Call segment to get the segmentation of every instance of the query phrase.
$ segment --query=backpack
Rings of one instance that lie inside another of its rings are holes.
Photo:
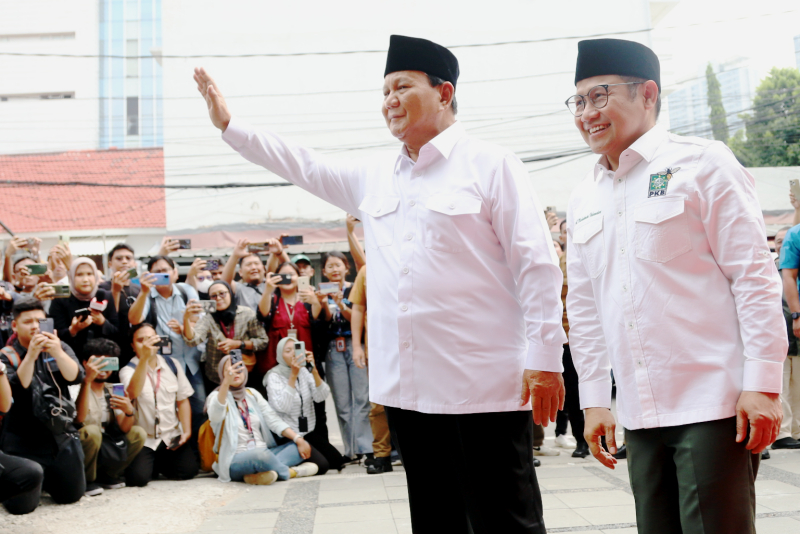
[[[149,310],[144,322],[152,325],[155,329],[157,326],[156,301],[155,296],[149,295]],[[188,295],[180,282],[175,285],[185,305],[187,304],[189,299]]]

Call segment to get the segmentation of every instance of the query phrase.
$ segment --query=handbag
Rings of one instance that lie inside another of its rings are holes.
[[[109,420],[103,429],[102,439],[99,454],[98,462],[104,464],[120,464],[124,462],[128,459],[128,442],[126,436],[117,423],[115,414],[110,402],[110,394],[107,389],[103,389],[109,412]]]

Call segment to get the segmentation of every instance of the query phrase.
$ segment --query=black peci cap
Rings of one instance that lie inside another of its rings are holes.
[[[610,75],[631,76],[655,81],[661,92],[660,73],[660,63],[655,53],[649,48],[639,43],[633,41],[614,39],[581,40],[578,44],[578,54],[575,78],[575,84],[584,79],[600,75]]]
[[[428,40],[398,35],[391,35],[384,76],[390,73],[400,71],[421,71],[429,75],[435,76],[452,83],[455,88],[459,73],[458,61],[454,54],[444,47]]]

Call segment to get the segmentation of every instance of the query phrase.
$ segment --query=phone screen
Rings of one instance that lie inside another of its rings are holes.
[[[46,319],[41,319],[39,322],[39,331],[41,332],[54,333],[54,321],[51,317]]]
[[[120,383],[118,384],[113,384],[112,387],[112,395],[116,396],[123,397],[125,396],[124,385]]]

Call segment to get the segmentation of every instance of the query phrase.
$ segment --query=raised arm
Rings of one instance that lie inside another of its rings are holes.
[[[148,312],[147,308],[150,291],[156,278],[151,273],[147,273],[140,276],[141,290],[133,304],[130,308],[128,314],[128,319],[131,325],[137,325],[143,323]],[[151,325],[155,327],[157,325]]]
[[[234,281],[237,265],[240,259],[248,254],[248,250],[249,240],[245,239],[241,239],[237,243],[223,269],[222,276],[222,280],[226,281],[231,287],[235,294],[236,291],[236,282]],[[231,296],[233,299],[234,295]]]
[[[348,214],[346,219],[347,237],[350,251],[354,260],[356,272],[358,272],[366,263],[366,255],[358,239],[355,234],[355,228],[359,221],[353,215]]]

